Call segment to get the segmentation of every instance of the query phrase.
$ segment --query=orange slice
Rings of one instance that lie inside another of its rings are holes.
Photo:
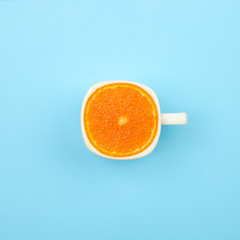
[[[84,111],[84,126],[87,137],[92,146],[101,153],[113,157],[126,157],[135,155],[142,152],[150,146],[156,136],[158,128],[158,111],[155,103],[151,95],[141,87],[130,83],[113,83],[111,84],[107,84],[95,90],[89,97],[86,103]]]

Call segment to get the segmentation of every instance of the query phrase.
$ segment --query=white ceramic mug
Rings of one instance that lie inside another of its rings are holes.
[[[113,80],[111,81],[106,81],[93,85],[87,92],[84,98],[81,111],[81,118],[80,116],[81,128],[83,137],[85,144],[90,151],[102,157],[118,160],[128,160],[140,158],[146,156],[152,152],[156,146],[159,139],[160,134],[161,130],[161,125],[183,125],[187,124],[187,114],[185,113],[161,113],[160,106],[157,96],[154,91],[150,88],[140,83],[130,81],[120,80]],[[104,154],[98,151],[90,142],[86,134],[85,128],[84,125],[84,110],[88,99],[94,91],[103,86],[108,84],[112,84],[113,83],[127,83],[134,84],[140,87],[150,94],[153,99],[154,100],[158,110],[158,129],[155,138],[150,146],[146,149],[144,151],[132,156],[124,157],[112,157]]]

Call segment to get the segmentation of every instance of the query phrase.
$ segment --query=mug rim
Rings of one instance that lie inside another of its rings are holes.
[[[99,156],[110,159],[119,160],[131,160],[144,157],[150,154],[155,148],[158,142],[160,136],[161,128],[161,111],[160,106],[157,95],[156,94],[151,88],[143,84],[137,82],[125,80],[107,80],[109,81],[105,81],[97,83],[90,87],[84,97],[81,109],[80,120],[81,129],[83,137],[84,142],[86,146],[90,151]],[[88,99],[94,91],[101,87],[113,83],[127,83],[131,84],[136,85],[142,88],[147,92],[148,92],[153,99],[156,105],[158,113],[158,127],[156,135],[153,141],[150,146],[143,151],[137,154],[132,156],[120,157],[115,157],[106,155],[98,151],[90,142],[88,138],[85,130],[84,119],[84,112],[86,104]]]

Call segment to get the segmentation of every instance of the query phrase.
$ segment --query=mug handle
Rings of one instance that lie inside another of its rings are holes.
[[[164,125],[186,125],[187,123],[187,114],[185,113],[165,113],[161,114],[161,124]]]

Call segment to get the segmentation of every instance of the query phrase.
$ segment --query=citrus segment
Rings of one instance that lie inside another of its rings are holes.
[[[155,102],[149,93],[142,88],[136,85],[128,83],[114,83],[102,86],[93,92],[87,100],[84,112],[84,125],[86,134],[89,141],[98,151],[106,155],[114,157],[124,157],[136,155],[149,147],[155,138],[158,127],[158,111]]]

